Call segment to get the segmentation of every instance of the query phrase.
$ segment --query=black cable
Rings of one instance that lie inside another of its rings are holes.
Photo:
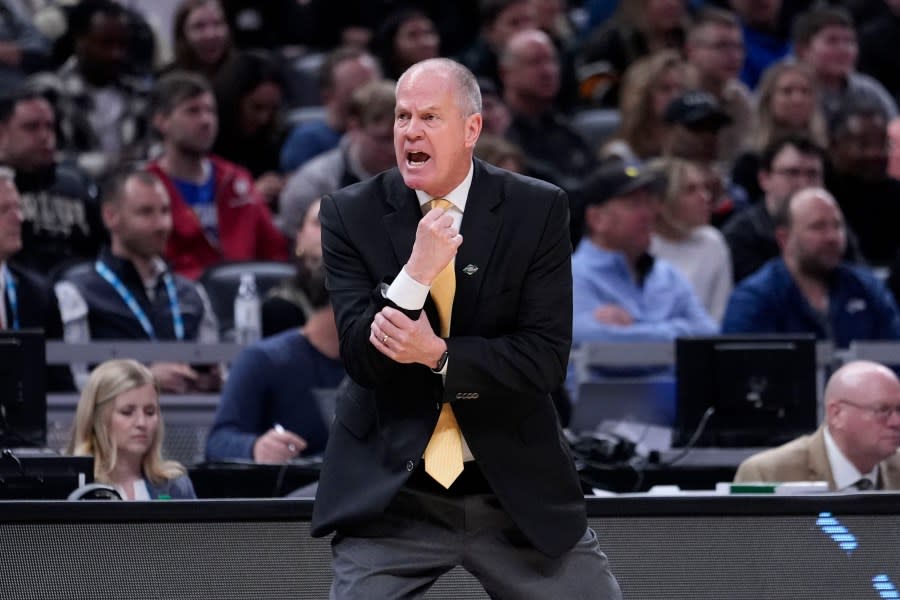
[[[282,464],[278,471],[274,488],[272,493],[272,497],[281,497],[283,494],[282,489],[288,468],[290,467],[290,462],[286,462]]]
[[[667,462],[659,462],[660,466],[671,466],[688,455],[698,441],[704,431],[709,420],[715,412],[715,408],[710,405],[704,413],[699,422],[695,430],[681,452]]]
[[[25,468],[21,461],[10,448],[3,448],[0,452],[0,458],[12,460],[16,465],[18,469],[21,476],[24,477],[26,476]]]
[[[648,461],[643,457],[636,454],[627,464],[632,468],[636,475],[636,481],[632,489],[632,493],[636,493],[640,492],[644,481],[646,468]]]
[[[0,460],[5,460],[7,459],[13,461],[19,471],[18,476],[25,482],[30,481],[43,486],[44,480],[43,474],[39,473],[35,474],[29,474],[26,470],[24,465],[17,455],[10,448],[3,448],[0,451]],[[6,477],[0,477],[0,486],[5,487],[8,482]]]
[[[635,482],[631,489],[633,493],[639,492],[645,478],[645,471],[650,462],[647,458],[634,454],[629,459],[612,463],[604,463],[590,458],[591,453],[590,448],[583,450],[580,446],[586,440],[582,439],[570,444],[573,456],[581,462],[586,468],[602,471],[612,471],[626,467],[631,469],[635,476]],[[675,464],[690,453],[702,435],[709,421],[715,412],[715,407],[708,407],[702,416],[698,424],[681,452],[667,462],[659,462],[658,467],[667,467]],[[606,489],[603,484],[583,472],[579,472],[580,477],[589,485]],[[635,446],[642,441],[649,431],[649,425],[638,442],[633,445]],[[587,441],[595,439],[591,437]]]

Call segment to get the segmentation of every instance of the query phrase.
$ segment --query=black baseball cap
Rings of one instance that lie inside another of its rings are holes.
[[[601,205],[614,198],[621,197],[637,190],[650,187],[658,189],[663,180],[661,173],[643,163],[615,160],[604,163],[590,175],[586,179],[581,189],[581,195],[585,205]]]
[[[731,123],[732,119],[711,94],[700,91],[688,91],[672,100],[668,105],[664,114],[664,120],[669,123],[680,124],[690,129],[700,131],[715,131]]]

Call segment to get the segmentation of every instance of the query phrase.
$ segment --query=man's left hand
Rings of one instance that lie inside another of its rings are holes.
[[[375,315],[371,328],[369,340],[381,353],[395,361],[402,364],[419,363],[433,369],[446,348],[446,342],[434,333],[424,311],[421,312],[419,318],[414,321],[398,310],[391,307],[385,307]]]

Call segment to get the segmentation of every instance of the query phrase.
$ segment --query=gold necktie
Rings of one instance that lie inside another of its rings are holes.
[[[463,471],[463,458],[461,433],[450,403],[444,403],[434,431],[424,452],[425,471],[447,489]],[[430,293],[439,313],[441,337],[449,336],[452,306],[455,290],[454,260],[451,260],[433,281]],[[445,199],[433,199],[426,206],[427,211],[437,208],[446,209],[454,205]]]

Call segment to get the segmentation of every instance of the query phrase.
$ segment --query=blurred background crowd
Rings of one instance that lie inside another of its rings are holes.
[[[0,0],[0,209],[0,282],[7,291],[0,322],[3,328],[43,327],[51,339],[178,339],[215,342],[233,335],[232,294],[223,301],[216,287],[216,270],[240,260],[285,264],[276,284],[262,286],[262,318],[263,354],[284,358],[284,351],[334,370],[333,320],[324,319],[318,198],[393,166],[393,82],[408,66],[429,57],[453,57],[472,69],[482,85],[484,128],[475,153],[484,161],[557,184],[570,196],[575,291],[574,340],[580,342],[654,341],[721,332],[811,332],[842,347],[854,340],[900,338],[896,295],[900,293],[900,120],[900,1],[724,0],[365,0],[129,0]],[[165,392],[216,391],[224,384],[216,368],[162,363],[149,366]],[[83,386],[88,372],[73,364],[74,381],[61,372],[51,387]],[[229,385],[243,390],[257,367],[240,369]],[[286,378],[272,394],[283,394],[294,384]],[[290,336],[306,324],[303,346]]]

